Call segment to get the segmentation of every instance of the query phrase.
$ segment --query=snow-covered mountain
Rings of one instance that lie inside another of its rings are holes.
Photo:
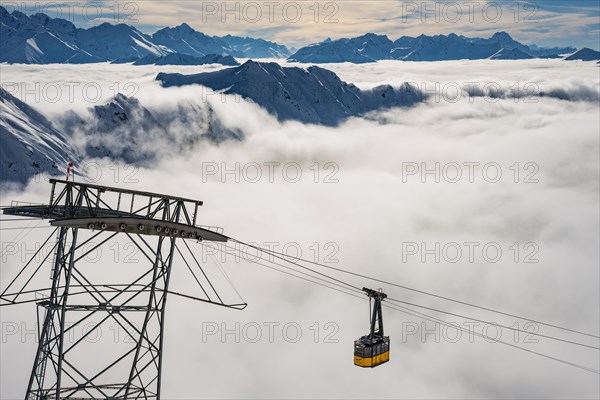
[[[228,35],[222,38],[209,36],[195,30],[185,23],[173,28],[163,28],[151,35],[144,34],[131,25],[103,23],[88,29],[77,28],[71,22],[58,18],[51,18],[44,14],[27,15],[16,11],[10,13],[0,5],[0,62],[37,64],[56,63],[88,63],[109,61],[132,62],[145,57],[163,57],[175,53],[200,57],[212,54],[239,57],[287,57],[290,53],[285,46],[259,39],[245,38]]]
[[[58,122],[59,126],[74,139],[89,157],[108,157],[112,159],[119,159],[131,164],[138,164],[153,158],[153,153],[144,145],[154,139],[167,136],[167,130],[155,117],[149,110],[142,106],[136,98],[131,98],[119,93],[107,103],[90,108],[86,114],[80,115],[72,111],[67,112]]]
[[[217,71],[190,75],[185,75],[174,73],[159,73],[156,79],[165,87],[179,86],[198,84],[226,94],[237,94],[256,103],[275,115],[280,120],[296,120],[304,122],[334,126],[350,116],[360,116],[374,110],[392,107],[409,106],[424,100],[424,95],[412,86],[405,84],[399,87],[383,85],[370,90],[361,90],[352,84],[344,82],[333,72],[313,65],[306,69],[294,67],[283,67],[276,63],[267,63],[248,61],[239,67],[229,68]]]
[[[576,60],[587,61],[596,61],[600,60],[600,52],[594,50],[589,48],[584,48],[576,52],[565,58],[564,59],[568,61]]]
[[[333,41],[329,39],[323,42],[302,48],[290,57],[289,61],[322,63],[337,62],[365,63],[385,59],[391,59],[390,53],[393,48],[393,42],[386,36],[370,33],[356,38],[345,38]]]
[[[138,99],[118,94],[105,104],[94,106],[82,112],[67,111],[62,115],[53,117],[53,122],[31,107],[0,87],[0,182],[24,183],[37,174],[55,176],[65,174],[67,163],[74,162],[77,168],[81,161],[89,158],[104,157],[137,165],[149,165],[163,157],[187,152],[206,141],[218,143],[229,140],[243,140],[243,134],[239,130],[226,128],[209,103],[197,104],[184,100],[160,109],[148,109],[141,104]]]
[[[289,57],[289,61],[309,63],[345,62],[360,63],[392,59],[410,61],[433,61],[471,59],[519,59],[550,56],[548,49],[531,48],[516,41],[506,32],[497,32],[488,39],[478,38],[468,38],[464,36],[455,34],[430,36],[422,35],[415,37],[404,36],[392,42],[387,36],[377,35],[371,33],[355,38],[348,39],[328,40],[302,48]],[[573,48],[556,48],[551,50],[557,55],[567,53]]]
[[[235,66],[240,65],[236,59],[228,55],[210,54],[200,57],[178,53],[172,53],[164,56],[159,56],[149,55],[134,61],[132,65],[194,65],[219,64],[229,66]]]
[[[1,171],[0,180],[24,183],[35,174],[44,173],[51,175],[62,174],[65,170],[68,162],[76,162],[79,158],[78,152],[69,138],[58,131],[51,122],[38,112],[0,87],[0,103],[2,112],[0,114],[0,147]]]
[[[127,163],[138,165],[148,165],[165,155],[189,151],[194,145],[202,140],[217,142],[228,140],[241,140],[241,133],[224,128],[212,109],[208,104],[200,105],[182,102],[175,104],[172,108],[152,110],[142,105],[138,99],[119,93],[105,104],[92,107],[83,113],[67,112],[57,120],[57,125],[73,139],[88,157],[107,157],[114,160],[121,160]]]
[[[168,54],[171,50],[151,42],[150,38],[133,27],[125,24],[114,25],[106,23],[87,29],[78,29],[70,22],[60,18],[53,19],[44,14],[36,14],[29,16],[16,11],[8,13],[6,9],[0,7],[0,62],[40,64],[51,63],[83,63],[98,62],[120,58],[134,57],[139,58],[151,54],[158,56]]]
[[[101,59],[79,48],[77,44],[77,28],[68,21],[60,19],[52,19],[43,14],[36,14],[31,16],[15,11],[11,14],[4,8],[0,6],[0,61],[15,63],[76,63],[99,62]]]
[[[208,54],[233,54],[233,50],[225,43],[218,38],[209,36],[195,30],[185,23],[173,28],[167,27],[159,30],[152,35],[152,40],[156,43],[171,49],[174,52],[196,56],[204,56]]]
[[[510,50],[503,48],[495,54],[488,58],[495,60],[516,60],[531,59],[535,57],[517,48],[514,48]]]
[[[290,55],[290,50],[282,45],[262,39],[227,35],[222,37],[205,35],[185,23],[175,27],[165,27],[150,35],[144,34],[131,25],[104,23],[88,29],[76,28],[71,22],[57,18],[51,18],[44,14],[26,15],[17,11],[10,13],[0,5],[0,62],[45,64],[50,63],[134,62],[144,57],[148,59],[166,57],[173,53],[198,57],[214,54],[246,58],[282,58],[289,57],[289,61],[312,63],[344,62],[361,63],[383,60],[430,61],[472,59],[523,59],[531,57],[554,58],[573,53],[575,48],[541,48],[534,45],[528,46],[515,41],[507,32],[498,32],[486,39],[461,36],[455,34],[411,37],[404,36],[392,42],[387,36],[370,33],[354,38],[331,39],[301,48]],[[190,59],[172,57],[169,62],[159,61],[159,65],[170,63],[189,66]]]
[[[137,57],[139,58],[149,55],[160,56],[168,54],[173,50],[152,42],[151,37],[142,33],[132,26],[124,24],[113,25],[109,23],[103,23],[99,25],[88,29],[78,29],[77,38],[77,43],[79,48],[104,60],[113,60],[117,58]]]
[[[577,51],[577,49],[573,47],[568,47],[560,48],[562,47],[542,48],[537,46],[533,44],[528,46],[529,48],[529,54],[539,58],[562,58],[566,54],[571,54]]]
[[[246,58],[286,58],[290,56],[291,52],[286,46],[262,39],[255,39],[255,38],[227,35],[219,38],[225,43],[235,52]]]

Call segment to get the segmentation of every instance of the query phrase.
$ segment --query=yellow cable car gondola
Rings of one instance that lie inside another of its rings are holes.
[[[380,290],[379,291],[367,288],[362,288],[370,298],[374,300],[369,334],[363,336],[354,342],[354,364],[361,367],[375,367],[389,361],[389,336],[384,336],[381,301],[388,296]],[[377,323],[377,330],[374,329]]]

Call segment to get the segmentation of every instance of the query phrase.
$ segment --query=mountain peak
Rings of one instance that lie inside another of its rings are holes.
[[[312,66],[307,69],[296,67],[284,67],[277,63],[269,63],[248,61],[239,67],[190,75],[160,73],[156,79],[164,87],[173,87],[198,84],[226,94],[236,94],[257,104],[276,116],[280,121],[291,120],[334,126],[352,116],[360,116],[377,109],[412,105],[423,100],[423,94],[408,85],[395,88],[388,85],[370,90],[360,90],[355,85],[343,81],[332,71],[320,67]]]
[[[183,32],[187,32],[187,33],[195,31],[193,28],[186,23],[185,22],[173,29],[179,30]]]
[[[377,34],[370,32],[356,38],[354,39],[365,39],[379,41],[384,41],[386,42],[390,41],[388,37],[385,35]]]
[[[32,15],[29,17],[33,20],[35,20],[39,23],[43,25],[45,25],[51,18],[47,15],[43,13],[37,13]]]
[[[241,65],[242,67],[245,66],[251,67],[250,66],[254,67],[259,66],[259,67],[264,66],[280,66],[278,63],[274,62],[265,62],[257,61],[250,59],[249,59]]]
[[[506,31],[498,31],[488,38],[467,37],[455,33],[451,33],[447,35],[439,34],[431,36],[423,34],[416,37],[403,36],[392,42],[384,35],[379,35],[371,33],[348,39],[341,39],[313,44],[297,50],[288,60],[293,62],[310,63],[337,63],[341,62],[366,63],[382,60],[427,61],[456,60],[475,60],[488,59],[493,56],[514,59],[559,57],[558,55],[567,53],[569,49],[563,48],[542,49],[538,48],[534,49],[515,40]]]
[[[568,61],[574,60],[589,61],[595,61],[600,60],[600,52],[594,50],[586,47],[579,50],[564,59]]]
[[[257,73],[262,73],[271,74],[276,71],[282,69],[281,65],[277,63],[273,62],[258,62],[250,59],[238,67],[236,67],[240,70],[250,71],[254,73],[259,72]]]
[[[491,39],[502,40],[513,40],[511,36],[506,32],[504,31],[500,31],[495,33],[491,36]]]
[[[530,59],[534,57],[517,48],[515,48],[508,50],[503,48],[495,54],[490,57],[490,59],[499,60],[519,60]]]
[[[30,18],[29,17],[29,16],[19,11],[15,10],[10,14],[15,18],[19,19],[21,20]]]
[[[134,97],[129,97],[120,92],[118,92],[113,98],[113,102],[121,104],[128,103],[136,103],[139,101]]]

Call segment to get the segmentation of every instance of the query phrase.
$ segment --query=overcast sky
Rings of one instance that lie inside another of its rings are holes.
[[[151,33],[165,26],[176,26],[185,22],[200,31],[212,35],[232,34],[266,38],[296,48],[328,38],[353,37],[369,32],[385,34],[394,39],[406,35],[457,33],[477,37],[488,37],[498,31],[506,31],[522,43],[546,46],[567,46],[600,48],[600,10],[597,0],[562,1],[558,0],[544,0],[523,2],[500,0],[455,1],[443,0],[438,2],[382,0],[360,1],[348,0],[315,2],[311,1],[201,1],[189,0],[164,2],[140,0],[133,2],[122,1],[70,2],[61,3],[29,1],[1,2],[10,11],[16,9],[28,13],[41,11],[73,21],[77,26],[91,26],[103,22],[122,22],[132,24],[144,32]]]

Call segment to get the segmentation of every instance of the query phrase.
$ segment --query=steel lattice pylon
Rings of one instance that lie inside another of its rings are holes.
[[[43,317],[40,323],[38,346],[25,399],[105,398],[110,399],[160,399],[163,339],[166,301],[169,290],[170,276],[175,254],[183,255],[177,244],[178,239],[183,242],[197,264],[186,240],[198,240],[224,242],[228,239],[219,228],[198,226],[196,222],[200,201],[152,193],[51,179],[52,191],[48,205],[14,206],[3,211],[7,214],[50,219],[57,236],[53,254],[52,284],[47,296],[37,303]],[[98,282],[99,270],[89,271],[79,267],[81,259],[119,234],[128,236],[148,261],[148,267],[135,279],[109,284]],[[89,368],[88,361],[77,354],[86,336],[108,321],[117,324],[129,333],[131,346],[117,351],[108,363],[94,369]],[[213,301],[209,293],[201,286],[207,298],[194,299],[233,308],[245,308],[245,303],[225,304],[202,270],[218,301]],[[85,322],[92,325],[84,336],[71,343],[65,339],[74,328]],[[2,300],[15,305],[25,286],[19,292],[10,294],[2,293]],[[77,241],[80,229],[91,230],[92,236],[82,242]],[[96,243],[85,251],[84,244]]]

